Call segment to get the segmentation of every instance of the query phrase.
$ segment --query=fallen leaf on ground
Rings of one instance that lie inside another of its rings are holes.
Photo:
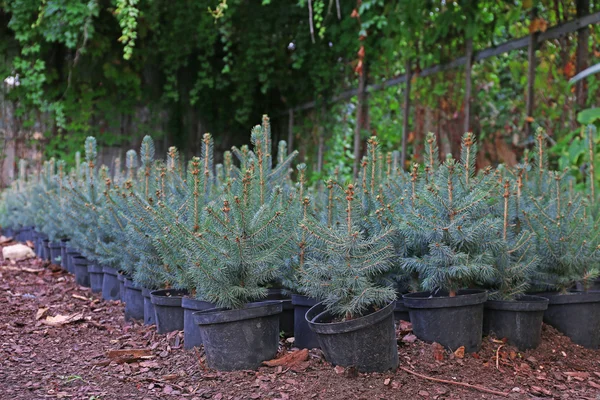
[[[7,237],[3,235],[1,236],[0,237],[0,244],[8,243],[9,242],[13,240],[13,238],[11,237]]]
[[[45,307],[44,308],[40,308],[36,313],[35,319],[37,320],[41,319],[45,315],[49,308]]]
[[[386,386],[390,384],[391,380],[390,378],[386,378],[384,381],[384,385]]]
[[[21,244],[17,244],[2,248],[2,253],[5,260],[9,259],[12,260],[21,260],[36,257],[35,252],[29,247],[25,245]]]
[[[402,332],[408,332],[412,331],[412,323],[407,321],[401,320],[400,320],[398,324],[398,329]]]
[[[80,300],[88,301],[89,299],[83,296],[75,294],[72,294],[72,297]]]
[[[144,359],[144,360],[153,358],[152,350],[147,348],[139,349],[126,349],[110,350],[106,353],[109,360],[102,361],[94,364],[100,366],[104,366],[108,365],[112,362],[119,364],[129,363]]]
[[[440,344],[436,342],[432,344],[434,359],[438,361],[443,361],[445,357],[445,351],[444,347]]]
[[[462,346],[455,351],[454,352],[455,357],[461,359],[463,359],[465,354],[465,348],[466,347]]]
[[[407,334],[402,338],[402,342],[409,343],[414,343],[417,339],[417,337],[413,334]]]
[[[339,366],[335,366],[334,369],[335,373],[340,375],[344,373],[345,372],[345,368],[341,366],[337,365]]]
[[[294,352],[290,352],[285,354],[279,358],[263,362],[264,365],[272,367],[279,366],[291,367],[297,364],[308,360],[309,353],[308,349],[303,349]]]
[[[56,327],[75,322],[83,320],[83,313],[77,313],[69,315],[63,315],[59,314],[55,316],[47,316],[45,320],[42,321],[43,324]]]

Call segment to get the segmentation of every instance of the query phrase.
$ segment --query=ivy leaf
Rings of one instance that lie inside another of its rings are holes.
[[[600,120],[600,108],[591,108],[582,111],[578,113],[577,117],[577,121],[582,124],[586,125],[590,124],[594,124],[597,120]]]

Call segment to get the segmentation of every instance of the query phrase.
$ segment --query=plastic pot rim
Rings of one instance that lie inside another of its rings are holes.
[[[195,322],[200,326],[235,322],[257,318],[260,318],[280,314],[283,310],[281,301],[271,300],[272,301],[267,301],[248,303],[241,309],[215,308],[194,312],[193,314]]]
[[[209,309],[215,308],[214,303],[207,301],[193,298],[188,296],[182,297],[181,307],[187,310],[199,311]]]
[[[304,295],[298,294],[292,294],[291,296],[292,304],[295,306],[308,307],[312,307],[318,303],[319,302],[315,299]]]
[[[561,293],[539,295],[548,299],[550,305],[570,304],[593,303],[600,302],[600,291],[598,292],[570,292],[567,294],[559,294]]]
[[[154,290],[150,291],[151,302],[155,305],[169,307],[181,307],[182,297],[188,292],[184,290],[172,289],[161,289],[159,290]]]
[[[124,284],[125,288],[126,288],[139,291],[141,292],[142,290],[142,288],[136,285],[136,283],[131,280],[132,279],[126,278],[124,280]]]
[[[104,274],[112,275],[114,276],[118,276],[118,271],[114,268],[106,266],[102,266],[102,270]]]
[[[330,313],[324,309],[323,302],[319,302],[308,310],[305,316],[306,320],[314,332],[320,334],[336,334],[352,332],[378,323],[392,314],[395,306],[395,301],[392,301],[384,307],[379,310],[364,316],[353,319],[349,321],[337,322],[314,322],[324,318],[331,318]],[[323,308],[323,311],[318,312],[313,318],[309,319],[308,315],[319,310],[319,308]]]
[[[528,295],[524,295],[514,300],[487,300],[484,305],[485,309],[505,311],[532,312],[545,311],[548,307],[549,301],[546,297]]]
[[[444,296],[442,291],[442,295],[433,297],[432,292],[427,291],[404,294],[403,297],[405,307],[412,309],[423,309],[448,308],[470,306],[481,304],[486,302],[488,294],[487,290],[473,289],[458,290],[455,297]]]

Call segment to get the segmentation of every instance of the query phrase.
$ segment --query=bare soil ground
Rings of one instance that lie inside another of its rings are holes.
[[[121,302],[106,302],[88,289],[77,286],[72,276],[40,260],[28,260],[15,263],[0,261],[0,399],[61,399],[110,400],[129,399],[212,399],[216,400],[269,399],[516,399],[548,398],[600,400],[600,351],[584,349],[548,326],[543,326],[543,344],[536,350],[521,352],[493,338],[484,338],[483,348],[476,354],[455,354],[417,340],[410,332],[410,324],[402,323],[398,330],[400,369],[384,374],[361,374],[351,369],[335,368],[326,362],[318,350],[310,351],[308,358],[274,367],[262,367],[257,371],[219,372],[206,369],[202,348],[192,351],[182,349],[183,335],[179,332],[158,336],[154,328],[124,321]],[[141,358],[128,359],[108,351],[140,348]],[[282,343],[282,354],[295,351],[286,343]],[[485,389],[499,393],[487,393]],[[429,378],[451,382],[434,381]]]

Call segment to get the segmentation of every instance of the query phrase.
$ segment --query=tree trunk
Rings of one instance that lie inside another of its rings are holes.
[[[589,26],[586,25],[578,30],[576,58],[576,73],[579,73],[588,67],[589,51],[589,41],[590,33]],[[579,109],[584,109],[586,105],[587,95],[586,80],[581,80],[576,83],[575,89],[577,105]],[[589,13],[590,4],[589,0],[577,0],[576,4],[577,10],[577,17],[581,18]]]
[[[353,175],[355,179],[358,176],[361,154],[362,145],[361,140],[361,131],[366,120],[367,120],[365,102],[366,95],[365,91],[366,85],[366,77],[367,71],[363,66],[363,71],[359,74],[358,97],[356,112],[356,123],[354,135],[354,152]]]
[[[293,152],[294,132],[293,133],[294,125],[294,113],[293,109],[289,109],[288,114],[288,137],[287,141],[288,153],[292,153]]]
[[[535,53],[537,46],[537,40],[538,32],[532,32],[529,37],[528,54],[528,64],[527,87],[526,110],[526,118],[525,131],[526,137],[528,137],[532,134],[531,129],[534,106],[534,86],[535,80],[536,60]],[[531,13],[531,21],[534,21],[537,16],[537,11],[534,6]]]
[[[410,60],[407,60],[405,68],[406,70],[406,86],[404,94],[403,126],[401,158],[400,168],[404,170],[406,166],[407,146],[407,138],[409,134],[409,122],[410,100],[411,80],[412,76],[411,71],[411,64]]]
[[[466,42],[466,54],[465,77],[465,87],[464,110],[464,119],[463,132],[470,132],[470,101],[472,89],[471,75],[472,71],[472,64],[473,42],[472,38],[468,38]]]

